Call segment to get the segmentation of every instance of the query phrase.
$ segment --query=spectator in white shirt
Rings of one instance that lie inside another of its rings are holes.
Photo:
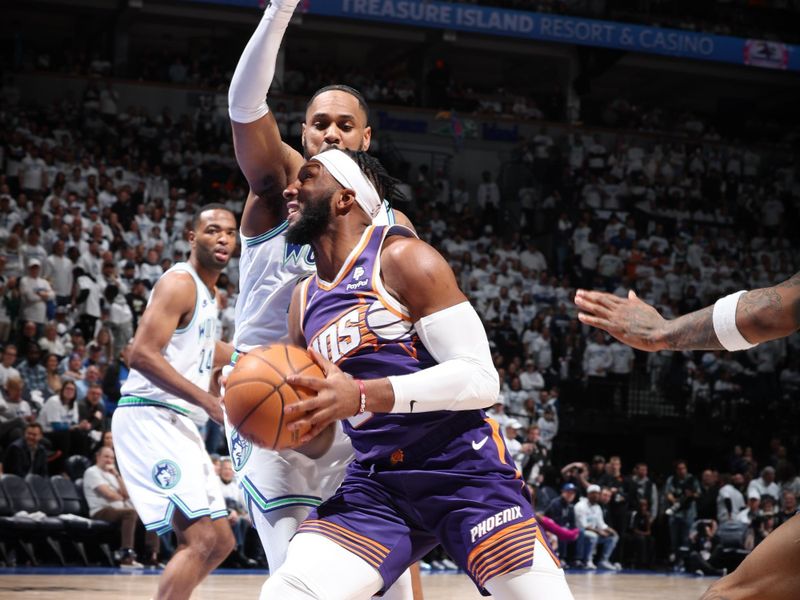
[[[93,278],[83,272],[80,266],[74,269],[74,274],[78,288],[78,295],[76,299],[79,315],[79,325],[85,339],[90,340],[94,338],[96,324],[101,315],[101,308],[100,301],[101,299],[102,285]]]
[[[25,192],[29,194],[37,192],[45,188],[48,184],[45,172],[47,165],[45,161],[39,156],[38,148],[32,145],[28,148],[28,155],[21,161],[20,180],[20,186]]]
[[[776,501],[780,499],[781,495],[780,487],[775,481],[775,468],[768,466],[761,471],[761,476],[751,481],[747,490],[748,499],[752,494],[757,494],[760,498],[766,495],[770,496]]]
[[[533,242],[530,242],[524,251],[520,254],[519,259],[522,265],[533,271],[542,271],[547,269],[547,263],[545,257]]]
[[[151,288],[164,272],[159,262],[159,256],[158,251],[154,249],[149,249],[146,255],[146,262],[140,266],[140,278],[148,281]]]
[[[71,260],[65,256],[65,245],[64,241],[59,239],[54,242],[52,249],[52,253],[47,259],[47,263],[46,276],[50,279],[55,295],[55,300],[58,305],[66,305],[71,301],[71,297],[73,284],[73,275],[72,271],[74,266]]]
[[[31,228],[28,233],[26,243],[21,246],[20,251],[25,265],[28,265],[32,259],[36,259],[42,264],[47,258],[47,252],[40,242],[41,234],[39,230],[35,228]]]
[[[540,430],[540,441],[548,450],[552,450],[554,440],[558,433],[559,427],[559,419],[554,409],[550,406],[546,407],[542,416],[538,419],[537,424]]]
[[[526,370],[520,374],[520,382],[523,390],[530,392],[531,391],[537,392],[543,389],[545,385],[545,381],[534,360],[530,359],[526,361]]]
[[[36,419],[31,406],[22,396],[24,385],[23,378],[11,375],[6,379],[3,389],[2,399],[0,397],[0,414],[8,418],[15,419],[21,419],[27,422],[32,422]]]
[[[55,295],[48,281],[41,276],[41,263],[39,259],[34,258],[29,261],[27,275],[21,278],[19,285],[20,296],[22,303],[20,315],[23,320],[34,322],[37,326],[37,332],[41,334],[47,318],[47,302],[54,299]]]
[[[722,480],[724,484],[720,489],[717,495],[717,519],[719,523],[735,518],[746,505],[742,492],[745,483],[744,476],[740,473],[736,473],[732,475],[723,475]]]
[[[6,344],[3,350],[2,359],[0,362],[0,386],[5,386],[6,381],[10,378],[21,378],[19,371],[12,365],[17,361],[18,353],[17,347],[13,344]]]
[[[751,525],[755,519],[761,515],[760,507],[761,503],[761,497],[755,492],[748,492],[747,505],[736,514],[735,520],[746,525]]]
[[[103,260],[102,260],[100,244],[95,240],[93,239],[88,243],[88,253],[82,253],[78,261],[77,265],[81,267],[84,271],[84,273],[90,276],[95,280],[99,280],[102,274],[102,268]]]
[[[46,354],[54,354],[61,358],[63,358],[66,354],[66,347],[62,339],[58,334],[56,326],[53,322],[51,322],[44,326],[44,335],[38,340],[38,344]]]
[[[604,520],[602,508],[599,503],[601,489],[599,485],[593,484],[587,487],[587,496],[579,500],[575,506],[575,513],[576,525],[582,530],[583,536],[579,539],[578,560],[582,562],[585,568],[593,570],[598,567],[608,570],[617,571],[616,566],[611,564],[609,559],[615,548],[619,539],[617,532],[608,526]],[[599,545],[601,549],[601,555],[597,565],[592,561],[595,550]]]
[[[518,438],[520,431],[523,427],[519,420],[512,418],[507,421],[503,433],[504,440],[509,453],[512,457],[515,463],[517,470],[521,470],[524,465],[526,454],[523,450],[523,445]]]
[[[613,356],[603,333],[598,331],[593,334],[591,341],[586,344],[583,357],[583,371],[588,380],[588,384],[591,388],[595,406],[601,409],[607,408],[611,391],[608,384],[608,375],[613,363]]]
[[[598,331],[594,333],[591,340],[586,347],[583,358],[583,368],[586,375],[591,378],[601,378],[604,380],[613,363],[613,357],[610,350],[603,333]]]
[[[597,270],[599,274],[606,279],[606,284],[610,286],[614,284],[623,273],[624,263],[616,247],[612,245],[608,245],[604,254],[599,259],[597,265]]]
[[[133,568],[143,568],[142,564],[136,561],[136,555],[133,549],[135,532],[138,516],[131,502],[124,482],[115,465],[115,454],[113,448],[104,446],[97,451],[95,458],[95,465],[86,470],[83,477],[83,489],[89,509],[90,517],[115,523],[120,523],[122,557],[119,566]],[[147,536],[153,559],[158,551],[158,536],[153,532],[149,532]]]

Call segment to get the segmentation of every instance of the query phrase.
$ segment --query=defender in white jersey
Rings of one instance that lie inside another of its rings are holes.
[[[286,208],[282,193],[288,183],[294,180],[304,161],[303,156],[282,142],[274,116],[268,110],[265,99],[274,74],[277,54],[284,32],[299,0],[273,0],[241,56],[232,80],[229,95],[230,114],[237,161],[251,187],[244,209],[241,225],[240,294],[237,302],[234,347],[238,353],[283,339],[287,333],[287,313],[292,291],[297,282],[316,271],[310,246],[299,246],[286,243]],[[343,478],[345,465],[353,458],[349,440],[339,428],[334,445],[325,455],[314,460],[294,450],[276,452],[255,447],[226,426],[232,460],[250,504],[253,518],[272,572],[284,562],[289,540],[310,510],[333,492]],[[331,147],[368,150],[371,138],[366,101],[359,92],[346,86],[330,86],[317,92],[308,103],[302,137],[304,154],[311,157]],[[380,224],[400,223],[410,227],[408,219],[385,204],[375,220]],[[411,586],[406,575],[383,598],[412,598]]]
[[[219,478],[215,474],[198,429],[209,418],[222,422],[220,400],[208,392],[212,370],[230,359],[231,347],[217,341],[216,281],[229,260],[236,244],[236,223],[234,215],[222,205],[210,204],[199,209],[194,218],[189,261],[175,265],[160,278],[153,291],[132,343],[130,354],[131,372],[121,391],[121,398],[111,422],[120,470],[134,505],[147,529],[163,533],[174,528],[180,547],[167,565],[159,581],[156,599],[188,599],[197,585],[228,556],[235,544],[228,520]]]

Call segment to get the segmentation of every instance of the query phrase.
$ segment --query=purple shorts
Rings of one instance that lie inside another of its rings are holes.
[[[482,594],[489,595],[483,585],[493,577],[531,566],[534,559],[534,542],[538,539],[542,548],[559,564],[540,531],[535,519],[527,489],[506,448],[497,423],[489,419],[478,418],[459,431],[442,432],[440,447],[413,458],[403,449],[398,449],[387,462],[365,465],[357,461],[349,465],[345,479],[336,493],[311,513],[297,531],[323,535],[362,558],[378,570],[383,578],[384,590],[389,588],[406,569],[440,543],[457,564],[470,576]]]

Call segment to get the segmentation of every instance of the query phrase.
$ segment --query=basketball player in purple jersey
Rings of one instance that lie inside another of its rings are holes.
[[[277,55],[286,29],[299,0],[273,0],[266,8],[239,60],[229,88],[229,109],[237,162],[250,186],[241,221],[240,293],[237,301],[234,341],[237,354],[278,341],[286,336],[286,313],[294,284],[314,271],[313,255],[308,246],[300,247],[286,242],[286,205],[281,194],[288,183],[294,180],[305,158],[283,141],[274,115],[267,106],[267,96],[276,68]],[[251,446],[228,425],[225,430],[230,446],[246,449],[232,454],[246,459],[233,462],[253,512],[253,521],[273,571],[283,562],[290,538],[313,504],[335,491],[352,454],[348,439],[340,431],[335,445],[329,452],[313,461],[291,450],[276,452]],[[371,139],[368,106],[362,95],[355,89],[342,85],[331,85],[318,90],[308,103],[302,130],[303,154],[309,157],[329,148],[369,149]],[[410,576],[403,577],[385,597],[394,600],[422,600],[419,568],[411,569]],[[385,203],[374,219],[379,224],[403,223],[410,226],[408,219]]]
[[[536,522],[524,482],[506,448],[499,427],[481,409],[495,403],[500,387],[481,320],[459,289],[447,261],[405,227],[371,225],[382,198],[391,196],[394,182],[373,157],[333,149],[321,153],[304,164],[284,194],[288,202],[290,241],[312,244],[317,258],[317,274],[296,287],[288,315],[291,342],[315,349],[315,358],[327,374],[325,380],[292,376],[290,383],[314,389],[317,395],[286,410],[305,414],[295,425],[313,427],[302,441],[312,445],[326,441],[336,420],[343,420],[356,455],[338,491],[309,515],[290,544],[285,564],[264,584],[264,597],[288,600],[315,598],[346,600],[366,598],[389,587],[406,568],[440,542],[481,591],[500,599],[572,600],[564,574]]]
[[[800,330],[800,273],[773,287],[737,292],[718,300],[714,305],[672,320],[665,320],[655,308],[642,301],[631,291],[626,299],[606,293],[578,290],[575,301],[581,312],[578,316],[582,322],[603,329],[620,341],[640,350],[651,352],[662,350],[720,350],[737,351],[751,348],[760,343],[788,336]],[[797,515],[774,531],[748,555],[736,570],[711,586],[700,600],[795,600],[800,597],[800,515]]]

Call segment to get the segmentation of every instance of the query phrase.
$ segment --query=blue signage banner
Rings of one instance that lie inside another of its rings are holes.
[[[771,41],[748,39],[664,28],[643,26],[609,21],[428,0],[302,0],[300,9],[308,14],[383,22],[421,27],[470,32],[535,40],[601,47],[626,51],[650,53],[697,60],[706,60],[765,68],[800,71],[800,46]],[[257,6],[259,0],[193,0],[204,2],[242,6]]]

